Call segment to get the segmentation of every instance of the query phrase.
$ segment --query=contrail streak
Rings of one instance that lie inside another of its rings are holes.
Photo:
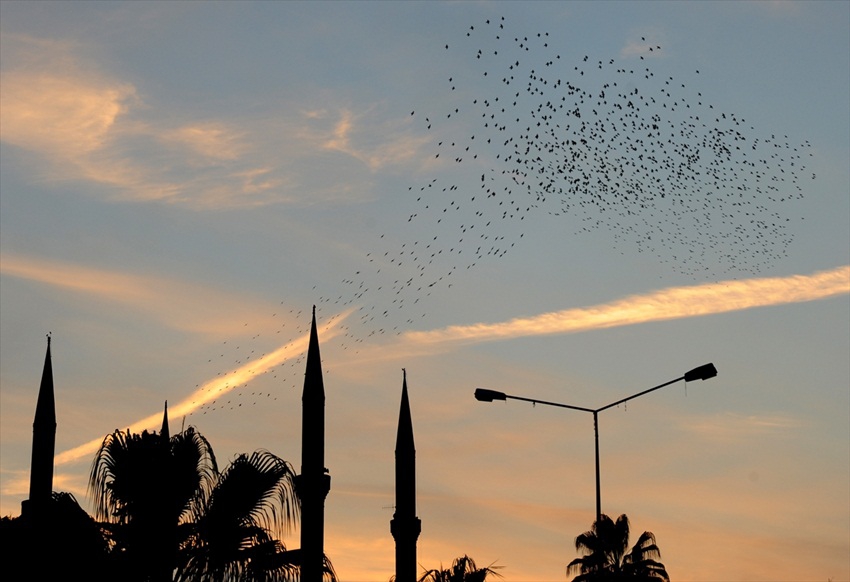
[[[284,362],[297,357],[306,352],[309,341],[309,332],[303,336],[279,347],[274,351],[254,361],[246,363],[223,376],[209,380],[180,402],[169,408],[169,413],[176,417],[187,415],[207,403],[220,397],[238,387],[243,386],[258,376]],[[54,463],[58,465],[71,462],[95,453],[103,442],[103,438],[98,438],[56,455]],[[339,323],[346,319],[355,309],[350,309],[332,318],[318,330],[324,340],[329,340],[340,333]],[[137,433],[147,429],[159,428],[163,414],[159,412],[137,421],[127,428],[132,432]]]
[[[373,357],[384,359],[446,350],[459,343],[476,343],[539,335],[575,333],[613,327],[715,314],[746,309],[817,300],[850,293],[850,264],[830,270],[807,275],[729,281],[685,287],[674,287],[593,306],[570,309],[500,322],[450,326],[438,330],[406,332],[392,351],[383,346]],[[184,415],[242,385],[275,366],[305,352],[310,338],[306,335],[283,346],[254,362],[247,363],[222,377],[210,380],[181,402],[168,409],[175,417]],[[67,463],[92,454],[98,449],[103,439],[96,439],[55,456],[55,464]],[[337,324],[353,313],[352,309],[330,319],[320,330],[326,341],[341,332]],[[128,428],[134,432],[158,427],[162,413],[157,413],[136,422]],[[361,353],[357,358],[370,359],[366,353]]]
[[[640,295],[634,295],[609,303],[540,314],[532,317],[518,318],[503,322],[450,326],[432,331],[408,332],[403,336],[409,343],[422,346],[459,342],[468,343],[503,340],[527,336],[573,333],[627,325],[715,314],[751,308],[817,300],[850,293],[850,265],[808,275],[726,281],[687,287],[674,287]]]

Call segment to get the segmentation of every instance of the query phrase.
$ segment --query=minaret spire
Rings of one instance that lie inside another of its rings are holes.
[[[29,495],[29,500],[23,505],[29,509],[22,508],[22,512],[27,511],[34,513],[41,513],[49,504],[52,498],[53,482],[53,467],[55,448],[56,421],[54,391],[51,355],[51,337],[48,333],[47,340],[47,347],[42,376],[37,402],[33,426],[33,437]]]
[[[301,582],[321,582],[324,568],[324,550],[323,546],[324,526],[324,502],[330,488],[330,476],[324,465],[324,452],[325,422],[324,415],[325,397],[316,321],[315,306],[313,306],[311,329],[307,355],[305,379],[302,397],[302,448],[301,473],[296,479],[296,486],[301,502]]]
[[[160,434],[164,442],[170,442],[170,434],[168,416],[167,399],[164,405],[164,411],[162,425],[161,429]]]
[[[390,529],[396,543],[396,571],[395,582],[415,582],[417,570],[417,540],[421,530],[421,520],[416,516],[415,451],[413,432],[405,370],[403,368],[403,383],[399,416],[395,454],[395,492],[396,506]]]

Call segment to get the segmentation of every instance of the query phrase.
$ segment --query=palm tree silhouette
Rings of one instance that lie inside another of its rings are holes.
[[[215,457],[210,443],[191,427],[171,438],[147,431],[137,434],[117,430],[105,437],[93,461],[89,482],[89,493],[94,502],[96,519],[103,521],[114,545],[113,553],[120,568],[125,571],[128,580],[171,581],[177,562],[177,552],[189,537],[185,521],[193,504],[199,503],[212,490],[217,472]]]
[[[627,552],[630,529],[628,517],[624,514],[617,518],[616,523],[603,513],[599,520],[594,523],[591,530],[577,536],[575,542],[576,549],[586,554],[570,562],[567,567],[567,576],[578,573],[571,582],[648,582],[669,581],[669,577],[663,564],[655,560],[661,556],[652,532],[643,532],[631,550]]]
[[[454,560],[450,568],[444,569],[433,569],[425,572],[419,580],[419,582],[483,582],[489,574],[501,578],[501,574],[495,571],[502,566],[490,566],[482,568],[478,568],[473,560],[465,555]]]
[[[126,580],[152,582],[200,580],[215,582],[229,580],[290,581],[298,578],[299,551],[288,551],[275,535],[286,531],[297,520],[299,505],[293,486],[294,471],[289,463],[267,451],[239,455],[220,473],[210,443],[193,426],[174,435],[144,432],[116,431],[106,436],[93,461],[89,483],[97,517],[110,535],[116,562]],[[331,577],[334,573],[328,561],[327,568]]]
[[[298,504],[293,485],[294,472],[287,462],[267,451],[257,451],[251,454],[239,454],[220,475],[210,495],[193,506],[191,532],[181,556],[178,580],[203,580],[211,582],[223,582],[229,580],[298,580],[298,563],[300,555],[298,551],[288,551],[270,532],[287,530],[297,517]]]

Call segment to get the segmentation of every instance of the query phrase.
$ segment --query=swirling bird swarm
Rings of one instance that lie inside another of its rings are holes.
[[[417,238],[384,251],[379,262],[401,274],[390,288],[409,302],[448,280],[455,271],[473,268],[481,260],[504,256],[523,236],[533,216],[541,213],[568,218],[569,234],[598,229],[610,230],[614,245],[654,254],[676,272],[701,278],[732,274],[755,274],[785,256],[793,238],[790,217],[781,212],[783,203],[803,196],[804,159],[809,143],[793,144],[787,136],[761,135],[741,117],[715,108],[703,95],[670,76],[657,76],[647,64],[663,56],[662,47],[643,40],[632,59],[594,59],[587,55],[565,58],[551,46],[549,32],[518,36],[507,32],[504,18],[469,27],[465,37],[442,48],[462,74],[448,74],[446,90],[454,97],[442,113],[411,112],[422,120],[425,129],[438,135],[432,158],[440,167],[439,176],[409,188],[418,206],[405,220],[425,223]],[[460,172],[445,172],[445,162],[459,166]],[[476,188],[471,191],[470,176],[475,176]],[[465,84],[471,74],[479,78]]]
[[[504,18],[471,26],[455,40],[434,47],[433,62],[446,68],[444,93],[414,107],[410,115],[421,131],[434,136],[422,179],[401,193],[409,210],[398,218],[403,234],[380,234],[365,266],[343,281],[343,293],[318,297],[318,309],[357,306],[360,311],[343,327],[342,347],[355,347],[374,335],[403,333],[435,308],[429,296],[482,263],[505,256],[545,220],[561,224],[564,237],[547,242],[553,253],[540,259],[545,268],[570,269],[561,257],[568,237],[592,230],[608,231],[614,248],[652,254],[674,271],[698,279],[712,279],[721,275],[757,274],[785,256],[793,238],[793,219],[787,203],[802,197],[809,143],[795,144],[786,136],[759,132],[738,115],[717,109],[699,90],[682,81],[658,72],[666,62],[662,47],[643,38],[627,57],[599,59],[580,53],[560,54],[549,33],[509,33]],[[248,395],[247,385],[236,390],[225,378],[218,397],[200,407],[203,412],[238,408]],[[263,356],[246,345],[233,347],[225,342],[218,360],[235,359],[220,375],[236,374],[232,369]],[[297,391],[302,355],[263,373],[276,380],[280,374]],[[274,340],[293,339],[305,329],[277,329]],[[249,395],[266,399],[271,391]]]

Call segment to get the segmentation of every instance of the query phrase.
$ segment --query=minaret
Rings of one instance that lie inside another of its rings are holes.
[[[167,401],[166,399],[164,406],[164,411],[162,425],[161,429],[160,434],[164,442],[170,442],[170,433],[168,417]]]
[[[44,512],[51,502],[53,487],[53,467],[55,448],[56,421],[53,378],[50,345],[51,337],[47,335],[47,348],[33,425],[33,437],[29,495],[29,499],[22,504],[22,514],[27,513],[39,516]]]
[[[315,306],[314,305],[306,366],[305,380],[302,396],[302,442],[301,473],[296,479],[296,486],[301,502],[301,569],[300,582],[322,582],[324,566],[324,550],[323,545],[324,523],[324,502],[330,488],[330,476],[324,464],[324,414],[325,398],[322,375],[322,368],[316,324]]]
[[[390,527],[396,546],[396,571],[395,582],[415,582],[417,571],[417,540],[421,530],[421,521],[416,515],[415,449],[405,370],[404,374],[395,453],[395,511]]]

